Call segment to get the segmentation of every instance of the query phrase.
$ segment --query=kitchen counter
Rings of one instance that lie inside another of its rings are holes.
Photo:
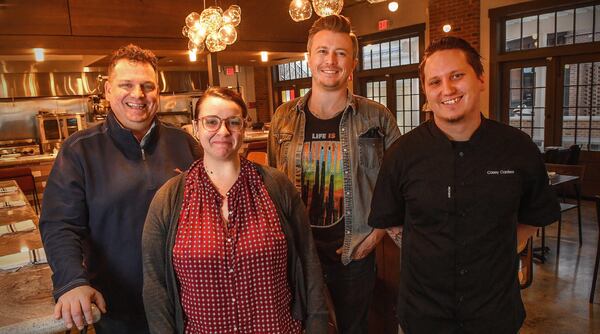
[[[0,168],[7,167],[39,163],[48,162],[53,162],[56,156],[55,154],[42,154],[38,155],[22,156],[17,157],[5,158],[0,158]],[[268,131],[258,130],[260,131],[250,130],[246,130],[244,138],[244,143],[248,143],[265,141],[266,142],[268,138]]]
[[[258,130],[259,131],[251,130],[246,130],[245,134],[244,139],[243,141],[246,143],[262,141],[267,141],[268,137],[268,131]]]
[[[56,156],[55,154],[42,154],[38,155],[22,156],[17,157],[5,158],[0,158],[0,168],[5,167],[15,166],[36,163],[53,162]]]

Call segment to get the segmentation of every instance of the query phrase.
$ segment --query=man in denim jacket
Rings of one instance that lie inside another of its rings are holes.
[[[308,63],[312,73],[312,90],[304,96],[284,104],[278,108],[274,116],[269,136],[268,155],[270,165],[283,171],[299,189],[309,212],[313,232],[327,285],[332,297],[340,333],[367,333],[367,317],[376,275],[375,268],[374,249],[386,231],[369,227],[367,223],[372,193],[384,152],[400,135],[395,119],[389,110],[382,105],[362,97],[354,95],[348,90],[348,82],[357,63],[358,42],[351,30],[350,21],[343,16],[333,15],[317,20],[310,29],[307,48],[309,55]]]

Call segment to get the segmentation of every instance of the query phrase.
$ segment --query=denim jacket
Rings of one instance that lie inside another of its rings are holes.
[[[348,91],[346,107],[342,116],[339,129],[342,150],[344,200],[345,236],[343,246],[342,262],[345,266],[352,261],[352,255],[356,247],[371,233],[372,229],[367,223],[373,191],[384,152],[401,134],[391,112],[384,106],[366,98],[355,95]],[[277,108],[272,120],[267,149],[269,165],[283,171],[299,190],[301,186],[301,160],[305,126],[305,106],[311,95],[310,91],[302,97],[286,103]]]

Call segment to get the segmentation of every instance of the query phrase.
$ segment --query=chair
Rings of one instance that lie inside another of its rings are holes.
[[[258,164],[264,165],[268,165],[268,159],[266,151],[267,149],[267,145],[266,141],[260,141],[256,142],[250,142],[245,144],[246,148],[242,154],[249,160]]]
[[[250,161],[254,162],[254,163],[266,166],[268,165],[267,157],[267,153],[263,152],[249,152],[246,158]]]
[[[33,198],[34,206],[36,214],[39,214],[40,205],[36,187],[34,177],[30,168],[28,167],[15,167],[13,168],[4,168],[0,169],[0,180],[15,180],[22,191],[26,194],[32,194]]]
[[[585,166],[583,165],[550,164],[546,164],[547,171],[556,173],[562,175],[567,175],[578,176],[579,178],[573,182],[576,200],[576,204],[567,203],[564,198],[564,189],[561,189],[563,199],[560,203],[561,215],[558,222],[557,243],[557,248],[556,253],[558,258],[560,250],[560,244],[562,225],[562,213],[573,209],[577,209],[579,245],[580,248],[582,245],[582,231],[581,208],[581,204],[580,200],[581,194],[581,184],[585,174]],[[544,241],[545,230],[542,227],[542,241]]]
[[[595,263],[592,281],[589,303],[591,304],[593,303],[594,295],[596,284],[598,273],[600,258],[600,196],[596,194],[595,198],[596,210],[596,219],[598,227],[598,237],[597,250],[595,259]]]
[[[581,148],[580,145],[574,144],[569,147],[569,155],[566,164],[572,165],[576,165],[579,164],[579,160]]]
[[[544,154],[544,159],[545,163],[560,164],[567,164],[569,160],[571,152],[570,149],[560,148],[555,148],[547,150]]]

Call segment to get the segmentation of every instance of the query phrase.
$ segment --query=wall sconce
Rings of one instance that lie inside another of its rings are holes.
[[[445,24],[442,28],[443,32],[448,33],[452,30],[452,26],[449,24]]]

